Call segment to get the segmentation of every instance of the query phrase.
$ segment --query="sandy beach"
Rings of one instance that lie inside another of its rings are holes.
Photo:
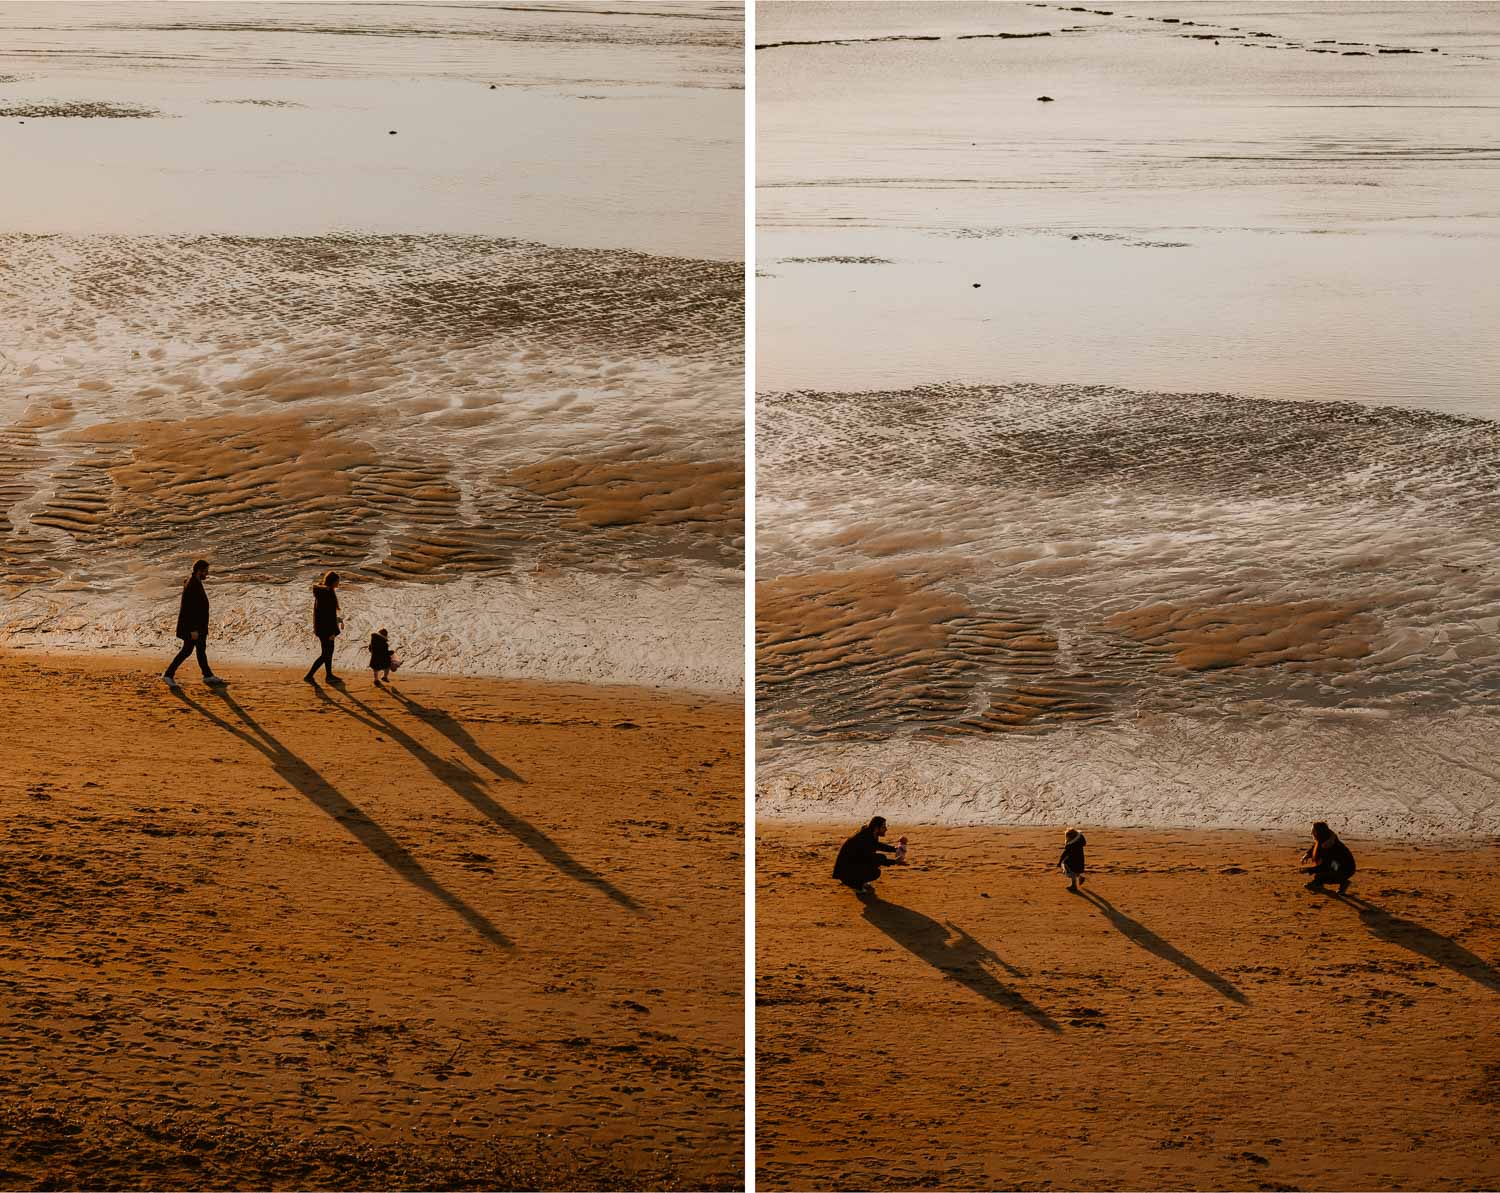
[[[760,1188],[1276,1189],[1494,1189],[1500,1181],[1500,1047],[1493,1032],[1500,1003],[1500,857],[1491,838],[1452,847],[1350,840],[1361,864],[1347,901],[1306,892],[1294,865],[1303,842],[1287,834],[1088,830],[1090,875],[1083,896],[1069,895],[1055,863],[1063,828],[912,828],[890,810],[892,836],[911,833],[914,864],[881,879],[880,900],[866,905],[828,877],[843,827],[762,820],[757,839],[757,1163]]]
[[[0,653],[0,718],[6,727],[0,919],[0,1186],[11,1188],[265,1188],[734,1187],[743,1182],[741,710],[736,703],[680,692],[412,675],[380,691],[344,650],[347,687],[310,689],[289,669],[219,668],[233,685],[217,695],[185,669],[180,694],[161,685],[159,659]]]

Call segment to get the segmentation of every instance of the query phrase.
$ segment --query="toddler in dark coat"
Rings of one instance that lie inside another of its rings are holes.
[[[399,669],[400,662],[394,655],[389,643],[388,633],[385,628],[381,628],[372,633],[369,644],[370,664],[376,685],[383,681],[389,682],[391,672]]]
[[[1075,829],[1069,828],[1066,834],[1064,847],[1057,864],[1070,879],[1069,891],[1077,892],[1080,883],[1084,882],[1085,858],[1084,849],[1086,842],[1082,833]]]

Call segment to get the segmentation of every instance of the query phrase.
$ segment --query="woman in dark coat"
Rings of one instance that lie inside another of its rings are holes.
[[[335,642],[341,631],[342,625],[337,594],[340,578],[336,572],[330,570],[320,582],[312,587],[314,600],[313,617],[313,632],[320,642],[320,655],[304,677],[306,682],[316,683],[316,674],[320,666],[324,668],[329,683],[341,683],[332,670],[332,664]]]
[[[860,892],[879,877],[883,866],[901,864],[898,858],[882,857],[882,853],[899,854],[897,847],[882,842],[878,839],[887,832],[885,818],[876,816],[843,843],[837,856],[833,872],[834,878]]]
[[[1330,828],[1326,822],[1315,822],[1312,827],[1314,843],[1302,856],[1302,862],[1312,861],[1313,866],[1303,872],[1313,875],[1306,889],[1318,890],[1328,883],[1336,883],[1339,895],[1345,894],[1350,880],[1356,869],[1355,859],[1349,849]]]
[[[175,674],[179,666],[194,652],[206,683],[213,686],[221,686],[226,682],[213,674],[206,657],[206,639],[208,634],[210,605],[203,582],[211,568],[208,561],[200,559],[195,562],[190,575],[183,584],[175,633],[182,642],[181,648],[164,673],[163,678],[169,687],[176,688]]]

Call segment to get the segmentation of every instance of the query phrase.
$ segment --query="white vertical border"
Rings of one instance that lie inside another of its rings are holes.
[[[745,272],[745,548],[744,653],[745,755],[745,960],[744,991],[745,1013],[745,1182],[750,1193],[755,1191],[755,789],[755,675],[754,634],[756,470],[755,435],[756,275],[755,197],[756,157],[755,0],[745,0],[744,146]]]

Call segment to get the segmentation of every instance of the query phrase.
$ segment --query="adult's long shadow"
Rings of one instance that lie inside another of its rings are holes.
[[[872,897],[865,903],[864,918],[916,956],[996,1005],[1021,1012],[1040,1026],[1052,1032],[1061,1032],[1060,1026],[1052,1017],[1017,991],[1005,985],[982,966],[985,961],[997,962],[1013,973],[1017,972],[992,951],[956,925],[940,923],[914,910]]]
[[[438,756],[385,716],[345,690],[340,693],[354,708],[348,707],[331,698],[320,687],[315,689],[320,698],[331,706],[374,730],[388,735],[421,762],[431,774],[478,811],[569,877],[597,889],[618,904],[638,914],[645,914],[638,903],[599,874],[578,861],[541,830],[495,801],[483,788],[483,779],[468,768]]]
[[[406,707],[409,712],[430,724],[482,766],[504,781],[524,783],[525,779],[496,759],[477,742],[458,719],[445,710],[421,704],[405,693],[388,686],[386,692]]]
[[[1465,977],[1495,993],[1500,993],[1500,970],[1448,937],[1422,925],[1398,916],[1358,896],[1347,894],[1340,896],[1331,892],[1324,892],[1330,896],[1354,906],[1363,924],[1375,938],[1401,946]]]
[[[1095,891],[1080,888],[1079,893],[1102,911],[1113,926],[1129,939],[1149,952],[1170,962],[1204,983],[1225,997],[1239,1004],[1247,1004],[1249,1000],[1241,991],[1225,978],[1199,963],[1137,921],[1125,915]]]
[[[266,756],[279,776],[337,823],[401,877],[453,910],[487,941],[501,947],[511,947],[513,942],[483,915],[438,883],[404,847],[247,713],[223,688],[216,693],[249,730],[240,728],[201,705],[178,688],[173,693],[188,707]]]

